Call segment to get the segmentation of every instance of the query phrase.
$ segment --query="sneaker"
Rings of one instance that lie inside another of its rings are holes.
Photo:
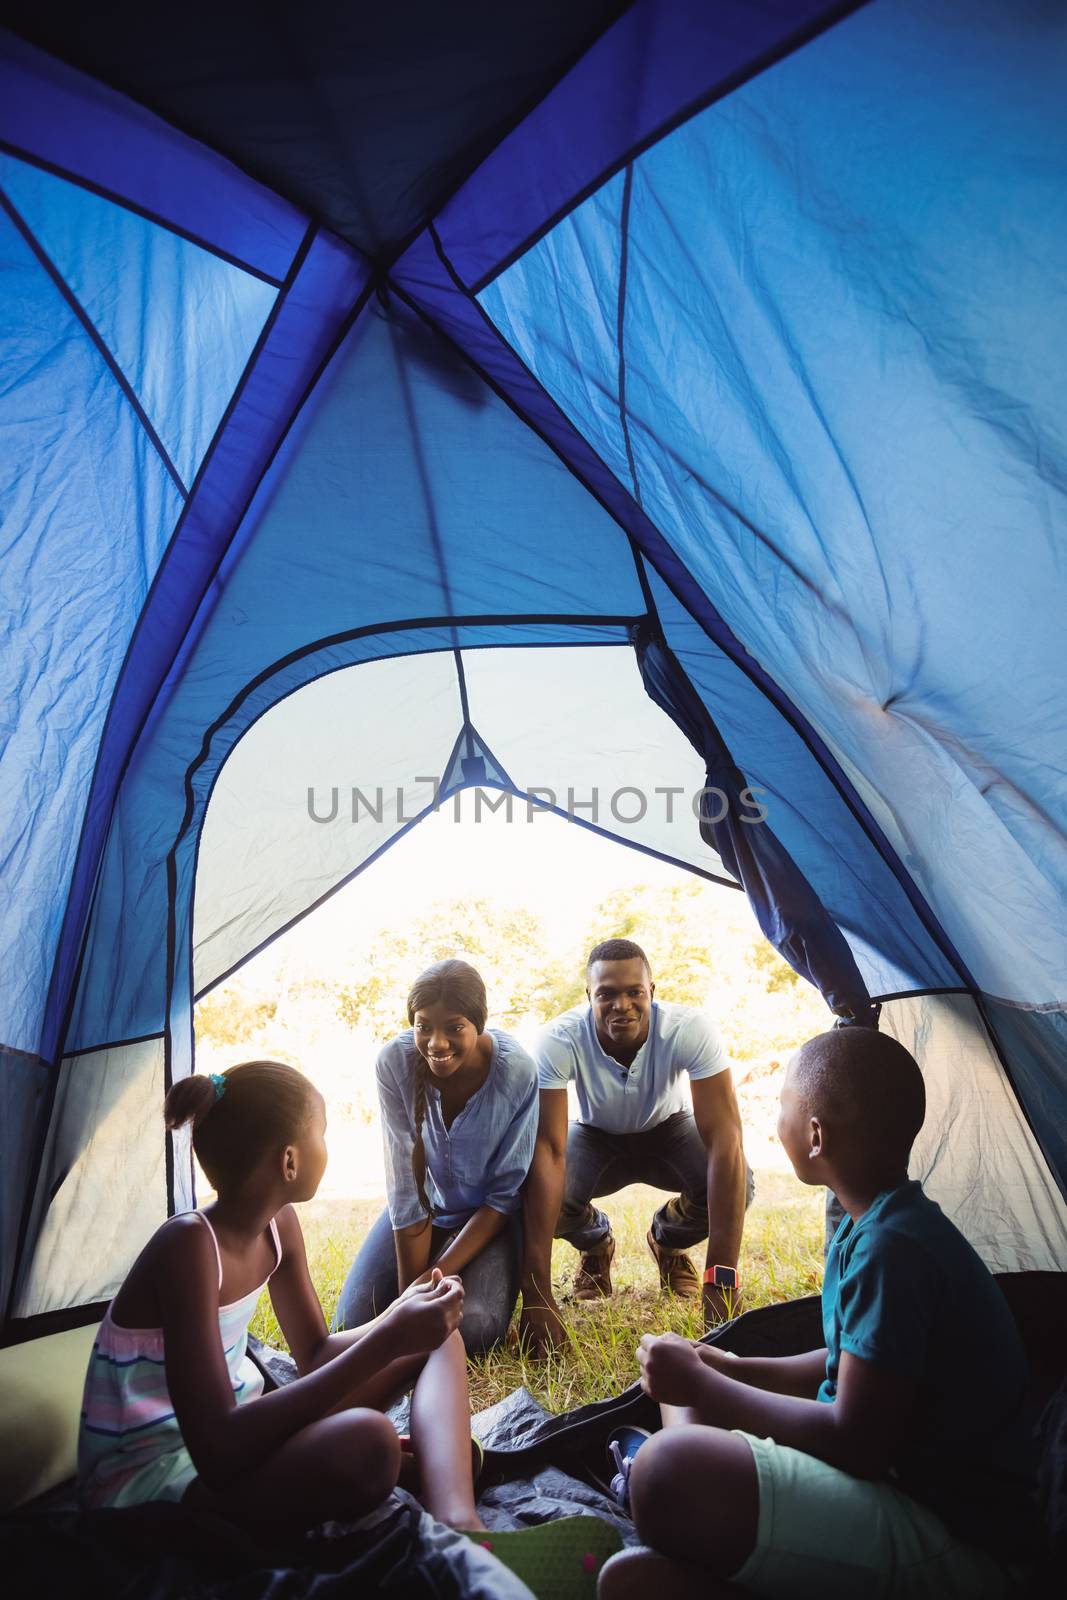
[[[690,1258],[685,1252],[666,1249],[656,1242],[650,1228],[646,1237],[648,1246],[658,1266],[661,1292],[667,1289],[679,1298],[698,1299],[702,1297],[702,1282]]]
[[[607,1446],[610,1461],[615,1470],[610,1483],[610,1491],[623,1511],[629,1512],[629,1481],[634,1457],[639,1449],[651,1435],[647,1430],[629,1425],[618,1428],[609,1438]]]
[[[580,1258],[579,1269],[575,1279],[574,1296],[577,1301],[588,1301],[603,1297],[608,1297],[612,1295],[611,1267],[616,1247],[614,1238],[609,1236],[606,1244],[597,1251],[583,1253]]]

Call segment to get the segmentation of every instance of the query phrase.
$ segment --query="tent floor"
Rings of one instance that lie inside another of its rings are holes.
[[[157,1504],[116,1511],[78,1513],[72,1481],[0,1521],[0,1558],[12,1599],[65,1592],[135,1593],[142,1600],[172,1600],[196,1595],[252,1597],[284,1592],[289,1600],[327,1596],[341,1580],[349,1591],[506,1600],[498,1566],[457,1535],[431,1520],[406,1493],[396,1493],[390,1513],[372,1528],[352,1529],[333,1524],[298,1542],[264,1542],[242,1530],[178,1506]],[[489,1528],[519,1527],[579,1512],[612,1520],[626,1542],[635,1542],[634,1528],[605,1494],[606,1436],[622,1419],[655,1426],[655,1408],[636,1384],[621,1395],[552,1417],[522,1388],[477,1418],[474,1425],[487,1450],[478,1506]],[[1034,1417],[1067,1375],[1067,1275],[1030,1273],[1000,1277],[1032,1359]],[[820,1301],[816,1296],[747,1313],[710,1337],[738,1354],[791,1355],[821,1343]],[[275,1383],[291,1375],[291,1364],[276,1352],[260,1351],[265,1370]],[[1051,1579],[1034,1588],[1034,1595],[1059,1592]]]

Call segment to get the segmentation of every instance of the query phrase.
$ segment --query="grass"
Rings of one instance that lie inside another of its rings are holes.
[[[570,1344],[545,1360],[527,1360],[517,1346],[517,1315],[505,1344],[470,1364],[472,1410],[483,1410],[522,1384],[549,1410],[556,1413],[621,1391],[636,1378],[635,1346],[643,1332],[672,1330],[693,1338],[702,1332],[699,1303],[660,1296],[655,1267],[644,1240],[652,1214],[664,1196],[646,1186],[635,1186],[602,1202],[612,1220],[617,1246],[613,1275],[615,1293],[610,1300],[582,1304],[570,1297],[578,1256],[567,1244],[557,1241],[552,1263],[558,1298],[570,1335]],[[790,1174],[770,1171],[756,1174],[756,1197],[748,1213],[741,1261],[746,1310],[820,1291],[822,1280],[823,1190],[802,1187]],[[354,1253],[382,1208],[384,1201],[324,1199],[299,1207],[311,1274],[329,1322]],[[267,1295],[263,1297],[250,1330],[266,1343],[286,1348]],[[691,1253],[698,1268],[704,1263],[701,1246]]]

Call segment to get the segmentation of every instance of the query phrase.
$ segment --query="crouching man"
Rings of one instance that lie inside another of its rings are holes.
[[[562,1236],[581,1253],[574,1294],[583,1301],[609,1295],[615,1244],[608,1217],[591,1202],[638,1182],[678,1192],[654,1215],[646,1238],[664,1289],[682,1297],[703,1298],[706,1326],[736,1314],[740,1305],[739,1254],[746,1206],[754,1189],[743,1151],[741,1123],[729,1063],[716,1028],[694,1008],[657,1001],[648,961],[638,944],[616,938],[595,946],[587,962],[587,1003],[566,1013],[544,1028],[533,1053],[539,1069],[539,1125],[534,1157],[525,1189],[522,1335],[536,1352],[558,1344],[565,1334],[551,1284],[552,1240]],[[706,1268],[699,1274],[686,1250],[707,1238]],[[567,1085],[575,1082],[580,1118],[568,1127]]]

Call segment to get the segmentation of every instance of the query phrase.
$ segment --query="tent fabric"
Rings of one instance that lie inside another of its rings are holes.
[[[709,26],[702,0],[640,0],[566,76],[479,166],[463,189],[443,207],[435,223],[443,247],[465,283],[482,288],[586,193],[602,191],[614,171],[641,148],[664,136],[672,126],[722,96],[857,8],[856,4],[827,5],[824,0],[752,6],[744,0],[727,0],[717,6],[713,26]],[[596,104],[598,115],[590,123],[589,104]]]
[[[470,734],[466,737],[456,660],[446,651],[387,657],[320,677],[255,723],[223,765],[206,810],[199,846],[193,938],[195,993],[205,992],[253,949],[372,859],[421,816],[442,806],[471,820],[498,810],[533,830],[542,811],[562,814],[688,867],[724,876],[720,859],[703,844],[695,827],[684,833],[666,820],[666,806],[644,803],[647,751],[656,748],[657,781],[682,791],[692,817],[692,799],[703,787],[703,767],[680,734],[664,723],[644,697],[627,640],[610,649],[573,645],[466,648],[462,656]],[[570,749],[560,750],[557,709],[563,699],[581,736]],[[472,755],[483,762],[486,779],[471,791],[462,768]],[[268,857],[278,864],[270,883],[259,882],[254,863]],[[605,707],[625,712],[614,724],[604,715]],[[420,771],[411,771],[411,749],[420,751]]]
[[[1036,598],[1062,584],[1062,560],[1050,535],[1064,491],[1057,466],[1020,491],[1020,451],[1062,462],[1062,394],[1044,355],[1062,325],[1064,280],[1055,260],[1067,216],[1062,185],[1060,91],[1067,44],[992,4],[972,8],[966,40],[958,37],[951,5],[871,5],[675,131],[569,216],[481,294],[481,305],[618,476],[639,479],[644,507],[750,649],[821,731],[907,863],[980,988],[1000,998],[1062,1005],[1067,938],[1061,729],[1056,714],[1063,653],[1060,623]],[[617,331],[600,306],[603,256],[626,258],[625,401],[606,411],[603,368],[585,349],[595,336],[609,368],[617,361]],[[1015,677],[999,670],[1008,650],[1034,696],[1035,715],[1024,753],[1014,741]],[[1047,154],[1022,176],[1016,159],[1020,138]],[[984,662],[973,660],[975,617],[984,618]],[[995,216],[998,246],[973,253]],[[949,215],[930,200],[937,192],[959,196]],[[897,785],[906,785],[912,815],[904,821]],[[837,302],[832,328],[813,310]],[[1026,385],[1025,425],[1011,402]],[[765,604],[765,582],[773,571],[777,604]],[[1009,526],[1013,558],[997,559]],[[912,784],[924,773],[920,807]]]
[[[75,184],[23,162],[0,156],[0,183],[8,203],[96,332],[182,498],[191,484],[276,298],[276,288],[158,225]],[[119,265],[115,277],[100,272],[102,261]]]
[[[275,193],[255,184],[213,151],[182,136],[131,101],[110,92],[5,31],[0,98],[0,137],[6,150],[158,223],[280,288],[307,227],[307,217]]]
[[[921,913],[885,856],[870,851],[863,820],[834,782],[798,729],[785,721],[754,680],[733,659],[712,642],[655,571],[648,568],[648,580],[663,637],[716,722],[738,765],[773,813],[775,832],[843,931],[873,997],[920,990],[960,986],[960,972],[931,935]]]
[[[4,14],[18,34],[124,93],[229,160],[367,254],[386,255],[421,226],[464,177],[627,8],[630,0],[543,0],[519,13],[492,0],[468,0],[444,8],[435,0],[405,0],[403,7],[360,8],[331,0],[306,0],[297,14],[249,0],[229,0],[223,9],[207,0],[190,0],[177,12],[150,17],[136,0],[114,0],[91,16],[74,0],[11,1]]]
[[[923,1070],[927,1102],[926,1120],[913,1149],[909,1171],[974,1244],[988,1267],[995,1273],[1063,1270],[1067,1241],[1067,1204],[1044,1159],[1034,1134],[1001,1067],[979,1006],[970,994],[908,996],[883,1004],[879,1027],[910,1049]]]
[[[188,500],[164,557],[132,635],[99,749],[61,945],[54,970],[50,1003],[42,1020],[42,1051],[50,1054],[62,1025],[86,908],[99,864],[99,852],[122,777],[137,738],[159,716],[197,636],[197,616],[213,602],[221,563],[268,460],[281,444],[296,408],[337,338],[337,321],[360,303],[369,276],[350,254],[328,238],[308,236],[298,251],[262,338],[231,402]]]
[[[673,717],[705,760],[707,789],[700,806],[700,831],[743,887],[764,935],[797,972],[821,991],[831,1009],[848,1024],[876,1027],[878,1017],[846,939],[774,833],[767,816],[751,810],[752,792],[719,731],[677,660],[648,623],[637,635],[637,649],[643,682],[651,698]]]
[[[158,1038],[64,1059],[51,1117],[45,1159],[48,1174],[47,1205],[41,1205],[37,1246],[24,1290],[23,1315],[34,1315],[57,1309],[56,1286],[62,1282],[74,1304],[92,1306],[113,1297],[131,1265],[166,1213],[168,1187],[164,1144],[159,1135],[160,1108],[165,1091],[163,1039]],[[112,1203],[101,1209],[100,1196],[107,1196]]]
[[[159,1090],[193,1066],[193,1003],[396,841],[435,803],[545,804],[684,869],[749,889],[782,950],[848,1010],[878,998],[931,1073],[930,1179],[986,1258],[1014,1268],[1065,1266],[1067,829],[1062,690],[1064,415],[1052,351],[1066,299],[1065,134],[1059,110],[1067,25],[1036,0],[1011,8],[898,0],[831,6],[784,0],[707,8],[686,0],[551,6],[517,28],[482,3],[370,17],[317,0],[295,20],[252,29],[245,7],[177,12],[148,48],[137,8],[16,7],[0,56],[0,250],[5,269],[4,740],[0,1298],[21,1319],[91,1304],[164,1211],[194,1202],[188,1149],[152,1127]],[[710,756],[765,801],[768,848],[745,861],[708,820],[634,797],[704,784]],[[121,1196],[130,1224],[109,1244],[83,1224]],[[351,788],[390,791],[378,814],[350,821]],[[308,781],[329,811],[328,824],[308,814]]]

